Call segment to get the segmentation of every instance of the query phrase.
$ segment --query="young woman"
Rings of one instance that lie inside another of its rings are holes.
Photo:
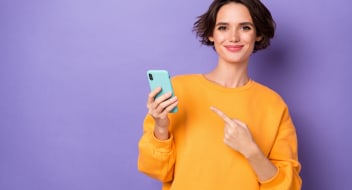
[[[138,167],[140,171],[163,182],[163,190],[227,190],[242,189],[246,190],[263,189],[293,190],[301,188],[300,167],[297,152],[297,141],[295,129],[290,117],[286,104],[278,94],[269,88],[250,79],[248,72],[248,65],[251,53],[269,47],[270,39],[274,36],[275,24],[269,11],[259,0],[214,0],[207,12],[200,16],[194,25],[194,30],[200,38],[201,43],[213,47],[218,55],[218,62],[215,68],[208,73],[177,76],[172,79],[176,96],[171,99],[169,94],[153,99],[162,89],[158,88],[150,93],[147,101],[148,113],[144,122],[144,132],[139,143],[139,152]],[[179,112],[172,114],[168,112],[178,105]]]

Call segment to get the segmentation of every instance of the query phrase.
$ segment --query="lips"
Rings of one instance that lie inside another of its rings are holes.
[[[232,52],[236,52],[240,51],[243,47],[243,45],[225,45],[227,46],[223,46],[229,51]]]

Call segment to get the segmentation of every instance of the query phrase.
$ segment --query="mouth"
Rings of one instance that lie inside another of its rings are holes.
[[[243,45],[226,45],[224,46],[228,51],[232,52],[236,52],[240,51],[243,47]]]

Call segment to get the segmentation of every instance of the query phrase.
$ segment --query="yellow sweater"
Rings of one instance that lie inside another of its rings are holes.
[[[170,138],[165,141],[160,141],[153,136],[154,120],[147,114],[144,123],[144,132],[139,143],[138,169],[148,175],[163,182],[163,190],[255,190],[260,189],[295,190],[301,188],[301,179],[299,175],[300,165],[298,161],[296,133],[286,105],[280,96],[270,89],[252,80],[244,86],[237,88],[225,88],[209,81],[199,74],[176,76],[172,80],[175,93],[179,101],[179,111],[174,114],[168,114],[171,122],[170,131]],[[224,121],[208,108],[213,105],[225,112],[228,116],[238,119],[247,124],[256,142],[263,152],[278,168],[277,174],[270,180],[263,182],[259,182],[248,161],[239,153],[224,144]]]

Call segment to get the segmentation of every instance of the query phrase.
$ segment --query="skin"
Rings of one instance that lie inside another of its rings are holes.
[[[178,102],[178,100],[176,96],[170,98],[172,95],[170,91],[170,93],[166,93],[158,98],[154,100],[154,97],[161,91],[160,87],[156,88],[156,89],[149,93],[147,102],[148,114],[149,114],[153,117],[155,121],[154,134],[157,139],[162,140],[166,140],[169,138],[168,127],[170,123],[168,116],[168,114],[173,108],[177,106]]]
[[[248,68],[249,58],[253,51],[255,42],[260,41],[262,37],[256,35],[256,31],[252,19],[248,10],[244,5],[237,3],[228,3],[220,8],[218,13],[215,27],[212,36],[209,36],[209,40],[214,42],[214,46],[219,58],[217,66],[210,72],[204,75],[208,80],[225,87],[232,88],[243,86],[249,81]],[[224,143],[235,151],[240,152],[249,162],[260,181],[265,181],[270,179],[277,174],[277,169],[267,157],[262,152],[254,140],[246,124],[234,118],[229,117],[219,109],[212,106],[210,109],[216,114],[224,120]],[[167,140],[169,136],[168,128],[170,123],[168,116],[168,112],[172,110],[178,103],[177,97],[170,98],[172,93],[166,94],[154,100],[155,95],[159,93],[162,88],[157,88],[149,94],[147,103],[148,113],[154,118],[155,122],[154,134],[157,139],[162,140]]]
[[[262,37],[260,36],[256,36],[255,28],[252,19],[248,10],[244,5],[236,3],[229,3],[220,8],[218,13],[213,35],[209,37],[210,41],[214,42],[214,46],[219,56],[218,63],[215,69],[209,73],[205,75],[207,79],[225,87],[233,88],[245,85],[249,81],[248,70],[248,64],[250,56],[253,52],[255,41],[260,41]]]

